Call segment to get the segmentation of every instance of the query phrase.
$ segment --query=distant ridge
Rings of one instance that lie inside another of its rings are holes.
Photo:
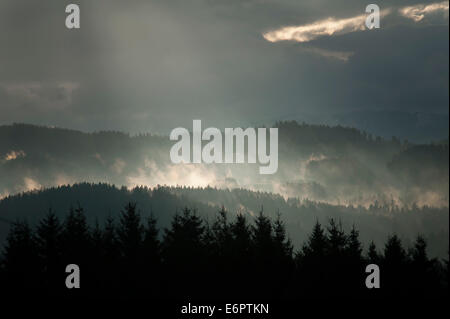
[[[51,209],[61,218],[65,216],[71,207],[75,208],[79,205],[84,208],[88,220],[92,225],[97,221],[103,223],[109,216],[118,217],[119,207],[123,207],[129,202],[134,202],[144,217],[152,215],[156,218],[160,226],[167,227],[173,215],[186,207],[194,209],[208,220],[213,220],[222,205],[233,215],[239,213],[246,214],[251,220],[262,208],[268,216],[275,217],[278,212],[282,214],[289,234],[295,244],[299,244],[305,240],[311,227],[317,220],[326,222],[331,218],[342,221],[344,228],[350,229],[354,223],[364,233],[363,242],[371,240],[382,243],[390,233],[397,232],[408,244],[419,233],[426,235],[429,240],[431,254],[445,256],[448,248],[448,236],[449,214],[448,208],[419,208],[401,209],[387,205],[375,204],[366,209],[362,207],[348,207],[308,201],[286,200],[280,195],[263,192],[253,192],[245,189],[223,190],[210,187],[204,188],[182,187],[166,187],[162,186],[151,189],[144,187],[138,187],[131,190],[104,183],[82,183],[69,186],[62,186],[10,196],[0,201],[0,219],[13,221],[25,219],[35,224]],[[4,239],[9,226],[5,223],[0,223],[0,243]]]

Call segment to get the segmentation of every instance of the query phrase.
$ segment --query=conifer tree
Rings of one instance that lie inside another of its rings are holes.
[[[402,245],[401,241],[397,235],[391,235],[388,239],[385,245],[383,259],[382,263],[384,283],[383,284],[387,291],[392,294],[401,292],[403,293],[407,293],[409,289],[408,274],[405,270],[409,260],[405,250]]]
[[[420,235],[416,238],[414,245],[414,246],[410,253],[414,264],[425,266],[429,263],[429,259],[427,253],[427,243],[424,237]]]
[[[439,262],[435,259],[429,259],[427,252],[427,244],[426,239],[420,235],[417,237],[413,247],[410,251],[411,261],[411,277],[415,277],[413,289],[418,292],[418,294],[425,296],[425,295],[430,296],[437,293],[438,290],[441,289],[439,282],[440,281],[439,274]]]
[[[312,256],[310,257],[324,258],[328,248],[328,242],[323,229],[319,222],[317,221],[314,226],[311,234],[308,239],[307,243],[303,246],[302,251],[302,255],[306,257]]]
[[[348,234],[344,257],[345,259],[343,272],[342,277],[344,282],[347,281],[348,288],[355,291],[366,289],[363,284],[364,283],[365,269],[363,261],[362,252],[362,245],[359,239],[359,232],[353,225],[349,235]]]
[[[156,226],[157,222],[153,216],[150,216],[147,220],[146,228],[145,226],[144,230],[144,234],[143,241],[145,263],[147,267],[157,267],[160,262],[161,244],[158,238],[159,231]]]
[[[296,279],[296,285],[302,289],[297,294],[304,295],[302,294],[317,295],[322,290],[326,289],[323,285],[327,285],[328,278],[324,277],[327,273],[326,259],[328,251],[328,240],[320,223],[317,221],[314,226],[313,230],[308,239],[296,257],[297,271],[298,275]]]
[[[338,257],[342,256],[342,255],[347,243],[347,237],[343,231],[341,223],[337,224],[334,219],[330,219],[329,225],[327,229],[328,233],[328,247],[330,256]]]
[[[205,247],[205,234],[206,228],[202,219],[193,211],[186,207],[181,214],[176,214],[173,218],[170,229],[165,229],[163,251],[163,256],[166,269],[171,275],[169,279],[171,283],[168,289],[168,294],[173,294],[173,286],[180,287],[179,296],[185,296],[188,294],[195,295],[201,292],[202,288],[200,282],[204,271],[207,266]]]
[[[139,214],[136,209],[136,204],[132,203],[128,203],[125,208],[121,213],[119,226],[117,230],[118,239],[121,252],[122,256],[128,258],[132,261],[136,262],[140,252],[143,238],[143,227],[141,224],[141,218]]]
[[[377,250],[375,243],[372,241],[371,240],[367,254],[367,258],[370,263],[373,264],[379,265],[380,263],[381,258]]]
[[[255,224],[252,228],[252,235],[256,253],[258,258],[262,258],[266,255],[265,252],[272,251],[273,247],[272,234],[273,229],[272,228],[272,222],[268,217],[264,215],[262,209],[259,214],[255,220]]]
[[[355,262],[360,262],[362,259],[362,245],[360,241],[359,240],[359,231],[355,229],[357,228],[353,225],[352,229],[348,237],[347,244],[347,248],[346,248],[348,256]]]
[[[231,232],[233,240],[233,250],[238,257],[243,259],[250,256],[252,247],[251,231],[246,218],[243,214],[238,214],[235,221],[231,226]]]
[[[391,235],[388,239],[384,249],[384,262],[389,266],[400,267],[406,263],[407,259],[407,255],[405,250],[402,245],[401,241],[397,235]]]
[[[277,217],[274,222],[273,229],[274,233],[273,240],[276,248],[280,253],[281,251],[281,257],[284,259],[291,259],[292,257],[293,250],[293,246],[290,239],[287,236],[285,226],[282,220],[281,219],[281,215],[277,213]]]
[[[63,275],[64,277],[64,269],[65,265],[61,262],[61,239],[62,227],[59,220],[53,211],[50,209],[46,217],[42,220],[40,222],[37,228],[37,237],[36,235],[37,249],[38,253],[43,266],[43,272],[45,284],[48,290],[53,293],[58,293],[64,286]]]
[[[91,238],[90,237],[90,232],[83,209],[79,206],[75,209],[71,208],[62,226],[61,237],[61,243],[62,257],[65,264],[76,264],[81,267],[82,267],[85,261],[89,260],[91,256],[90,245]]]
[[[113,217],[108,217],[105,224],[104,230],[102,234],[102,240],[103,252],[102,256],[104,259],[105,264],[115,264],[120,254],[119,242],[117,236],[117,230],[114,221]]]
[[[142,281],[141,275],[143,264],[142,246],[143,238],[143,228],[140,215],[136,208],[136,204],[129,202],[121,213],[119,225],[117,229],[117,234],[121,261],[119,268],[123,275],[119,279],[121,288],[126,295],[131,296],[139,295],[139,293],[143,288],[144,284]]]
[[[4,249],[4,269],[6,276],[5,285],[10,288],[10,292],[24,294],[35,290],[35,288],[39,287],[39,279],[41,275],[40,270],[40,265],[37,252],[37,247],[34,234],[28,223],[25,221],[19,221],[12,224],[10,231],[7,237]]]

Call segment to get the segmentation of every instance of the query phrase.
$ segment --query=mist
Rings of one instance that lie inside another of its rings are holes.
[[[280,131],[279,146],[279,167],[276,173],[270,176],[260,175],[257,164],[173,164],[168,156],[173,143],[168,137],[150,134],[133,136],[116,132],[102,132],[90,134],[74,131],[40,127],[17,125],[1,127],[0,134],[3,138],[14,135],[18,136],[2,144],[0,168],[2,172],[0,191],[2,197],[41,188],[85,182],[104,182],[131,188],[138,186],[155,187],[159,185],[174,186],[232,188],[243,188],[255,191],[270,192],[281,195],[286,199],[295,198],[339,205],[369,206],[375,202],[406,207],[413,205],[437,207],[448,207],[449,200],[448,193],[448,143],[414,144],[394,138],[387,140],[350,128],[307,125],[294,122],[281,122],[276,124]],[[18,131],[23,131],[21,139]]]

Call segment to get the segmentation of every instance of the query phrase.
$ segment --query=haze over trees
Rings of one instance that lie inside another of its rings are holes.
[[[26,220],[32,225],[36,225],[43,218],[50,208],[59,218],[63,218],[68,210],[79,205],[83,207],[89,224],[93,225],[97,222],[103,223],[110,217],[118,218],[118,208],[125,202],[137,202],[144,218],[152,215],[157,218],[160,226],[168,227],[174,214],[186,206],[195,208],[200,216],[209,221],[223,205],[232,217],[240,213],[250,218],[257,216],[262,206],[269,217],[276,218],[277,212],[281,212],[288,233],[294,245],[298,248],[307,238],[307,234],[317,220],[326,225],[329,218],[341,220],[346,231],[350,231],[354,223],[361,232],[361,240],[366,246],[373,240],[377,245],[381,245],[389,234],[396,233],[410,246],[419,232],[428,238],[430,255],[434,257],[445,257],[448,252],[448,234],[449,216],[447,208],[421,207],[414,205],[407,207],[400,207],[392,203],[388,204],[374,203],[368,207],[335,205],[291,198],[287,199],[277,194],[262,192],[255,192],[244,189],[229,189],[160,186],[152,189],[145,187],[138,187],[130,190],[124,187],[118,188],[112,185],[83,183],[70,186],[62,186],[8,197],[0,201],[0,216],[6,221]],[[10,224],[0,221],[0,243],[4,242]]]
[[[170,162],[169,151],[172,144],[167,137],[147,134],[132,136],[119,132],[82,133],[77,131],[20,124],[0,126],[0,245],[4,247],[1,268],[1,287],[19,293],[25,288],[30,294],[41,290],[66,295],[64,266],[77,260],[83,272],[83,283],[88,287],[80,294],[130,297],[143,295],[163,298],[191,296],[217,298],[233,292],[232,296],[293,299],[306,295],[345,295],[361,297],[379,294],[364,287],[364,266],[371,261],[383,267],[383,295],[409,294],[438,295],[447,291],[449,220],[449,191],[448,140],[420,145],[396,138],[385,139],[351,128],[284,121],[275,124],[279,129],[279,167],[276,175],[260,176],[257,165],[175,165]],[[218,284],[209,286],[212,277]]]
[[[20,124],[0,127],[0,198],[33,189],[85,182],[103,182],[130,187],[144,185],[152,187],[158,185],[209,186],[221,188],[244,188],[252,190],[273,192],[284,196],[336,204],[368,206],[376,201],[384,204],[393,202],[400,206],[409,206],[415,203],[420,206],[448,207],[449,196],[448,140],[436,143],[420,145],[396,138],[386,139],[352,128],[335,126],[300,124],[294,121],[284,121],[272,125],[279,128],[279,166],[276,174],[269,176],[259,175],[258,165],[236,164],[175,165],[171,163],[169,154],[172,143],[167,136],[143,134],[133,136],[118,132],[106,132],[84,133],[77,131]]]

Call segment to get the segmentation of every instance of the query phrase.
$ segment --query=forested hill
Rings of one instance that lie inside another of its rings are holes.
[[[83,182],[102,182],[130,187],[142,185],[153,186],[160,185],[210,186],[222,188],[241,188],[272,192],[288,197],[296,197],[335,204],[369,205],[376,200],[385,203],[395,202],[399,205],[409,206],[415,203],[420,206],[449,207],[448,141],[424,145],[416,145],[396,138],[384,139],[356,129],[339,126],[310,125],[289,121],[274,124],[279,128],[279,143],[278,170],[276,174],[268,176],[259,175],[257,164],[177,165],[170,162],[169,152],[173,142],[166,136],[143,134],[132,136],[119,132],[105,132],[87,133],[59,128],[42,127],[24,124],[16,124],[0,127],[0,198],[30,190]]]
[[[50,209],[63,219],[71,208],[83,207],[91,226],[97,221],[102,225],[108,217],[117,217],[121,208],[130,202],[136,203],[143,216],[154,215],[160,227],[168,227],[174,214],[186,207],[194,209],[207,220],[213,220],[223,205],[231,214],[242,213],[252,220],[262,209],[266,215],[274,219],[279,212],[285,222],[289,236],[297,246],[304,242],[315,222],[319,221],[326,224],[331,217],[341,221],[344,229],[349,230],[355,224],[361,231],[361,238],[366,248],[371,240],[381,245],[389,234],[397,233],[408,247],[419,233],[428,239],[431,256],[446,257],[448,250],[448,233],[449,217],[448,208],[436,208],[412,206],[408,208],[400,208],[394,205],[383,205],[375,203],[367,208],[319,203],[294,199],[285,200],[282,196],[270,193],[249,191],[244,189],[223,190],[209,187],[205,188],[177,187],[157,187],[153,189],[140,187],[130,190],[124,187],[120,188],[111,185],[82,183],[71,186],[63,186],[7,197],[0,201],[0,234],[3,241],[10,226],[5,221],[27,220],[34,224],[46,215]]]
[[[254,216],[262,209],[272,218],[279,211],[286,222],[287,229],[295,244],[301,244],[317,219],[326,224],[331,216],[341,220],[348,230],[354,222],[361,231],[362,240],[366,244],[372,239],[379,243],[385,242],[387,234],[398,233],[408,244],[419,232],[428,237],[431,255],[447,256],[448,247],[449,157],[448,141],[424,145],[416,145],[396,138],[384,139],[353,128],[312,125],[289,121],[274,124],[279,128],[279,168],[275,175],[259,175],[257,164],[207,165],[201,164],[182,165],[170,163],[169,152],[173,142],[165,136],[146,134],[132,136],[119,132],[105,132],[87,133],[72,130],[19,124],[0,127],[0,241],[5,238],[9,225],[4,221],[26,218],[33,222],[40,220],[50,208],[62,217],[73,207],[80,205],[84,208],[91,224],[97,219],[102,223],[108,215],[117,215],[122,207],[129,202],[135,202],[144,215],[155,214],[161,227],[166,227],[174,213],[185,207],[197,209],[198,213],[207,217],[215,215],[222,204],[232,213],[241,212]],[[126,185],[121,189],[110,185]]]

